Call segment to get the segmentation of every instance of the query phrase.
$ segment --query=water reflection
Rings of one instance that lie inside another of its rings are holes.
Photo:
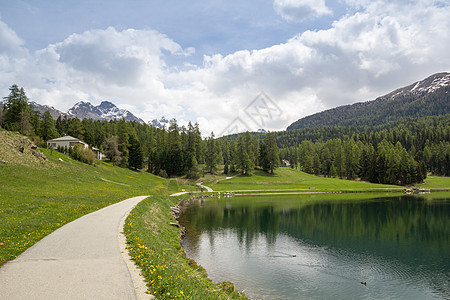
[[[232,280],[254,298],[274,297],[286,299],[336,297],[341,298],[391,297],[446,298],[450,297],[449,281],[450,277],[449,214],[448,198],[432,200],[418,197],[396,197],[369,199],[319,199],[309,196],[287,196],[274,198],[241,197],[197,203],[187,208],[179,221],[188,229],[184,244],[187,254],[205,267],[213,280]],[[368,281],[368,285],[362,288],[360,281]]]

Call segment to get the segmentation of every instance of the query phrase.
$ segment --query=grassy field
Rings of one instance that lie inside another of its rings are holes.
[[[249,192],[254,191],[277,192],[282,191],[314,192],[325,191],[323,192],[340,191],[380,191],[387,190],[402,191],[404,187],[389,185],[382,185],[365,182],[345,180],[334,178],[324,178],[308,174],[295,169],[287,168],[280,168],[276,170],[275,175],[270,175],[269,173],[259,170],[252,171],[252,176],[239,175],[229,179],[216,181],[215,183],[211,182],[211,186],[214,190],[221,191],[240,191]]]
[[[101,163],[94,167],[71,160],[67,156],[54,152],[52,156],[49,151],[44,151],[48,158],[45,162],[30,165],[8,163],[0,165],[0,265],[15,257],[39,240],[59,227],[88,213],[92,212],[108,205],[134,196],[167,193],[168,181],[144,172],[139,173]],[[58,158],[64,160],[59,162]]]
[[[439,190],[444,191],[450,191],[450,177],[449,177],[428,176],[423,184],[419,184],[418,186],[419,186],[426,189],[430,189],[435,191]]]

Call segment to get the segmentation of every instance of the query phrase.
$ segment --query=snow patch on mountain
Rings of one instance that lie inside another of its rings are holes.
[[[417,95],[424,94],[429,93],[427,94],[433,93],[440,89],[445,87],[450,86],[450,73],[437,73],[421,81],[419,81],[410,85],[396,90],[380,98],[391,100],[401,96],[410,95]]]
[[[82,119],[89,118],[95,120],[107,120],[105,121],[113,120],[117,120],[123,118],[127,121],[137,121],[143,123],[145,122],[143,120],[135,116],[130,112],[128,110],[119,108],[111,102],[107,101],[103,101],[97,106],[93,106],[90,102],[80,101],[68,110],[68,115]]]

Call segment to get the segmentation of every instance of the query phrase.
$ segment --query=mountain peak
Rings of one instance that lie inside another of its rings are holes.
[[[329,126],[374,126],[413,117],[425,117],[450,113],[450,73],[445,72],[432,75],[422,80],[401,88],[395,90],[388,94],[371,101],[357,103],[350,105],[346,105],[326,110],[300,119],[288,126],[287,130]]]
[[[98,107],[98,108],[105,109],[110,109],[117,108],[117,106],[111,102],[109,101],[102,101]]]
[[[440,89],[445,87],[450,86],[450,73],[443,72],[441,73],[437,73],[430,76],[421,81],[418,81],[412,84],[405,87],[400,88],[384,96],[380,97],[384,99],[394,99],[398,97],[410,95],[419,95],[428,93],[432,93]]]
[[[106,121],[123,118],[128,121],[137,121],[143,123],[143,120],[133,115],[132,113],[125,109],[121,109],[111,102],[107,101],[102,101],[99,105],[93,106],[90,102],[78,101],[73,107],[68,110],[68,115],[82,119],[86,118],[96,120],[106,120]]]

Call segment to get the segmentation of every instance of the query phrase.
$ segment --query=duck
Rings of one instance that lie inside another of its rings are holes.
[[[366,286],[367,284],[367,282],[361,282],[361,284]]]

